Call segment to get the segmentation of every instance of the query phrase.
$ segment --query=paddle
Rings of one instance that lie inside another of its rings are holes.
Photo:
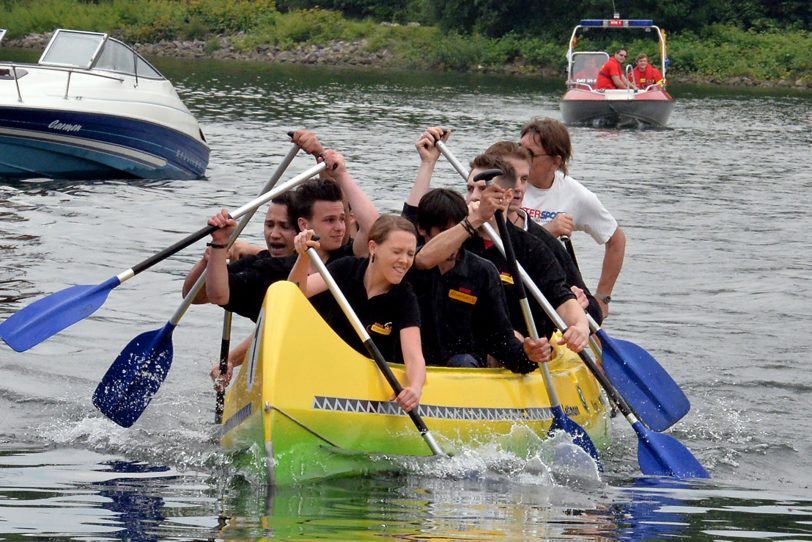
[[[232,311],[225,310],[224,313],[222,334],[219,361],[219,370],[221,375],[225,374],[228,368],[228,358],[230,346],[230,340],[232,316]],[[215,424],[221,424],[223,415],[225,398],[225,389],[222,385],[218,387],[216,394]]]
[[[602,360],[603,368],[611,381],[619,390],[631,408],[649,428],[659,431],[664,431],[685,416],[690,409],[690,402],[678,385],[654,357],[641,347],[631,342],[610,337],[587,312],[587,317],[591,330],[601,340]],[[574,264],[578,266],[572,244],[567,236],[563,242]]]
[[[710,478],[709,474],[688,449],[673,437],[650,430],[643,425],[635,416],[628,404],[597,365],[585,349],[579,355],[632,427],[638,436],[638,461],[642,474],[656,476],[668,476],[678,478]],[[566,329],[566,325],[522,267],[518,265],[520,279],[529,290],[548,316],[563,333]],[[501,252],[505,254],[506,250],[498,236],[487,222],[483,227],[486,233]]]
[[[596,447],[587,433],[583,428],[565,414],[557,395],[547,363],[539,364],[550,403],[550,407],[553,418],[549,431],[562,430],[571,436],[573,443],[589,454],[597,463],[599,470],[603,470],[601,464]],[[503,211],[499,209],[494,213],[504,246],[503,254],[507,262],[509,272],[514,277],[519,277],[518,264],[513,248]],[[514,285],[528,332],[533,339],[539,339],[538,333],[522,281],[515,280]],[[490,169],[481,172],[474,176],[473,181],[477,182],[483,180],[487,183],[495,177],[504,174],[500,169]]]
[[[569,236],[563,235],[559,238],[564,245],[572,261],[576,268],[579,268],[574,249],[574,247]]]
[[[322,261],[315,249],[311,247],[307,251],[312,263],[322,277],[345,315],[364,344],[367,351],[389,384],[396,396],[403,390],[401,385],[384,359],[382,354],[375,344],[330,273],[326,266]],[[418,412],[419,406],[407,413],[433,454],[438,455],[445,455],[441,450]]]
[[[139,418],[164,380],[171,366],[173,356],[172,335],[180,320],[205,284],[205,271],[197,280],[169,321],[160,329],[143,333],[128,343],[107,371],[94,392],[93,403],[102,413],[116,423],[124,427],[129,427]],[[293,188],[324,169],[324,164],[319,164],[267,193],[253,201],[264,200],[256,205],[248,204],[235,211],[231,216],[240,216],[254,210],[264,203]],[[246,224],[247,220],[243,220],[237,227],[227,243],[232,244]],[[268,184],[276,183],[278,179],[276,172]],[[292,159],[295,154],[292,149],[288,156]],[[286,163],[282,162],[286,168],[289,161],[286,157]],[[278,169],[278,176],[283,173]]]
[[[87,317],[98,309],[105,301],[111,290],[140,273],[212,233],[217,227],[207,226],[178,242],[98,285],[80,285],[71,287],[45,297],[18,311],[0,325],[0,337],[16,351],[22,352],[36,345],[69,326]],[[318,164],[282,186],[248,203],[234,212],[232,216],[237,218],[269,201],[324,169],[324,164]]]
[[[587,313],[591,330],[596,333],[603,343],[603,365],[610,379],[624,398],[631,404],[632,408],[642,421],[657,431],[665,430],[682,418],[690,408],[688,399],[676,383],[654,357],[637,345],[609,337]],[[437,141],[435,144],[448,161],[463,178],[467,179],[468,171],[454,156],[442,141]]]

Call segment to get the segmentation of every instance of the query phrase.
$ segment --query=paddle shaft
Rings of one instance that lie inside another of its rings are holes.
[[[560,237],[560,238],[564,245],[572,261],[576,268],[580,270],[580,268],[576,258],[574,247],[571,240],[572,239],[568,236],[565,235]]]
[[[219,365],[220,374],[222,375],[226,373],[228,366],[228,358],[230,346],[232,315],[232,311],[224,311],[223,326],[220,350]],[[225,396],[225,391],[222,385],[217,391],[216,395],[215,424],[221,424],[223,416]]]
[[[364,326],[314,248],[310,247],[307,251],[313,266],[318,270],[341,309],[363,342],[366,349],[396,395],[399,395],[403,388],[390,368]],[[419,413],[417,407],[408,412],[410,418],[428,445],[434,455],[445,455],[437,444]]]
[[[209,225],[192,234],[152,256],[140,262],[128,270],[118,275],[119,281],[123,282],[169,257],[216,231],[219,227]],[[238,218],[268,202],[321,172],[327,167],[324,163],[319,163],[293,178],[282,185],[258,197],[229,214],[233,218]]]

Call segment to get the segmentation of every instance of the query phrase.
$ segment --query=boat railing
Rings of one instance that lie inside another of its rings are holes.
[[[122,83],[126,80],[123,77],[98,73],[91,71],[69,67],[49,66],[30,64],[2,63],[0,67],[4,67],[10,69],[14,79],[18,96],[18,101],[22,103],[24,101],[22,95],[19,82],[19,78],[25,75],[29,71],[35,69],[62,72],[67,73],[67,79],[63,98],[67,100],[69,96],[71,82],[73,74],[82,75],[114,80]],[[18,75],[18,67],[22,70],[26,70],[26,73]]]

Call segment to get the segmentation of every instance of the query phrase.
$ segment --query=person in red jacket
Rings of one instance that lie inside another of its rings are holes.
[[[626,60],[627,52],[625,48],[619,48],[609,60],[603,65],[598,74],[596,85],[596,89],[625,89],[632,88],[631,84],[624,75],[622,64]]]
[[[648,59],[646,53],[641,53],[636,58],[636,66],[634,70],[632,70],[633,78],[636,88],[643,90],[652,85],[656,85],[663,86],[664,82],[662,75],[654,66],[648,63]]]

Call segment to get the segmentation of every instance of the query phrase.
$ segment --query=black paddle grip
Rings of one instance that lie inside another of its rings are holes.
[[[133,274],[137,274],[149,268],[159,262],[173,255],[183,249],[211,234],[219,228],[215,226],[208,225],[180,241],[144,260],[132,267]]]

